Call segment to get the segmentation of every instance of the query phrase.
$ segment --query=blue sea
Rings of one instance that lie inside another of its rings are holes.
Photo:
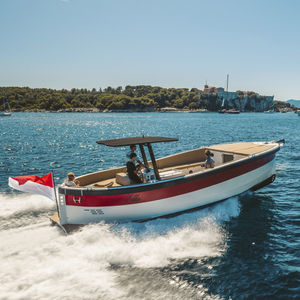
[[[15,113],[10,117],[0,119],[0,299],[215,299],[300,299],[300,117],[292,113],[279,114],[245,113],[238,115],[224,115],[213,113]],[[41,176],[53,170],[56,184],[61,183],[70,171],[78,175],[124,164],[126,148],[109,148],[96,144],[97,140],[143,135],[179,137],[179,142],[153,145],[155,155],[159,157],[207,145],[229,142],[248,141],[270,141],[284,138],[286,143],[277,154],[276,163],[277,177],[274,183],[256,192],[248,192],[207,208],[168,219],[161,219],[139,224],[99,224],[86,226],[81,230],[66,237],[56,226],[51,226],[48,218],[55,210],[55,204],[42,196],[20,193],[12,190],[7,186],[8,177],[31,174]]]

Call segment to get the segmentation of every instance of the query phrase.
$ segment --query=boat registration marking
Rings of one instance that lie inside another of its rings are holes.
[[[102,209],[84,209],[85,212],[88,212],[93,215],[104,215],[104,213]]]

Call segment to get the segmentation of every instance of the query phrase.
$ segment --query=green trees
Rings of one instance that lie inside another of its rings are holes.
[[[3,90],[9,99],[12,109],[17,111],[32,110],[46,110],[55,111],[76,108],[96,108],[100,110],[108,109],[109,110],[153,110],[168,106],[176,107],[180,109],[186,107],[196,108],[199,107],[199,94],[200,90],[194,88],[190,91],[184,88],[177,89],[175,88],[165,88],[147,85],[132,86],[128,85],[124,89],[120,86],[116,88],[111,87],[87,90],[88,89],[78,89],[74,88],[70,90],[62,89],[63,90],[43,89],[32,89],[28,87],[4,87],[0,88],[0,94]]]
[[[117,110],[122,111],[126,110],[141,111],[159,109],[165,107],[174,107],[180,109],[186,108],[193,109],[207,109],[213,111],[218,109],[219,102],[216,95],[203,94],[201,90],[194,88],[190,90],[185,88],[164,88],[156,86],[145,85],[133,86],[128,85],[124,88],[120,87],[115,88],[111,87],[87,90],[88,89],[74,89],[68,90],[64,89],[60,90],[48,89],[32,89],[28,87],[0,87],[0,98],[4,90],[8,98],[12,109],[16,111],[33,110],[44,110],[55,111],[69,109],[96,108],[100,110]],[[261,96],[253,92],[246,93],[251,100]],[[239,97],[243,97],[244,92],[238,91]]]

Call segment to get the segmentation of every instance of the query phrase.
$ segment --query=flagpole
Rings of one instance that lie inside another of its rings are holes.
[[[54,178],[54,173],[52,169],[51,168],[52,178],[53,183],[55,198],[56,204],[56,208],[58,213],[58,217],[60,218],[60,214],[58,202],[56,191],[55,183]]]

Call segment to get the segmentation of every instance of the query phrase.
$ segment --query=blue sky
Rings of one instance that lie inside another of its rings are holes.
[[[252,90],[267,95],[275,95],[276,99],[285,100],[291,98],[300,99],[300,0],[208,0],[204,1],[182,0],[68,0],[0,0],[0,86],[19,86],[61,88],[98,88],[145,84],[172,87],[202,88],[206,81],[210,85],[225,86],[227,73],[230,74],[229,90]]]

